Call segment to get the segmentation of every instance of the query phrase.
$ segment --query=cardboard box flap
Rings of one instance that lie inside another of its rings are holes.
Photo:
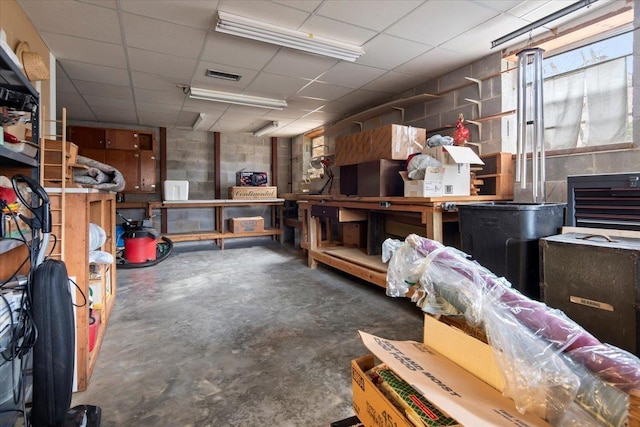
[[[484,162],[482,160],[474,151],[467,147],[453,146],[442,146],[449,154],[453,160],[457,163],[462,163],[477,164],[484,165]]]
[[[550,426],[545,421],[531,414],[520,414],[516,409],[513,401],[503,396],[496,390],[478,378],[470,374],[458,365],[421,343],[413,341],[392,341],[359,331],[363,343],[376,357],[386,364],[398,375],[421,393],[440,409],[456,419],[460,423],[466,426],[518,426],[522,427],[533,426]]]

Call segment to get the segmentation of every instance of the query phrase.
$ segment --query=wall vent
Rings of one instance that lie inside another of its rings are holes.
[[[205,76],[215,78],[232,81],[238,81],[241,79],[241,75],[237,74],[224,72],[210,69],[206,69]]]

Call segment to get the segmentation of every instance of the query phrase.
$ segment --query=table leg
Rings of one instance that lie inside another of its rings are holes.
[[[432,240],[442,243],[443,241],[442,211],[437,207],[430,208],[425,212],[426,218],[425,225],[426,223],[426,237]]]
[[[318,234],[321,228],[320,225],[320,219],[317,217],[312,217],[310,209],[306,212],[307,217],[308,231],[308,240],[309,238],[308,247],[308,266],[311,268],[317,268],[317,261],[313,257],[312,253],[317,250],[318,246]]]

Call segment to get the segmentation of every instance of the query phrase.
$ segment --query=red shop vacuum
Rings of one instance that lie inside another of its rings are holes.
[[[163,236],[161,237],[157,231],[152,228],[152,223],[150,218],[146,218],[140,221],[135,221],[125,218],[118,212],[118,216],[124,220],[123,226],[124,230],[123,234],[124,248],[118,255],[117,267],[128,268],[144,267],[155,265],[167,258],[171,253],[173,246],[171,240]]]

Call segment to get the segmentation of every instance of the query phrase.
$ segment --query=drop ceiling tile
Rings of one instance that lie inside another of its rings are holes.
[[[96,115],[99,121],[103,123],[126,124],[137,124],[137,117],[135,111],[132,109],[108,108],[109,107],[92,107],[92,109]]]
[[[374,106],[379,105],[389,100],[390,98],[388,93],[383,93],[369,90],[359,89],[348,94],[338,99],[339,102],[344,103],[350,103],[355,106]]]
[[[138,71],[147,73],[164,75],[183,79],[187,83],[191,80],[196,61],[193,59],[182,58],[134,48],[129,48],[129,57],[132,71]]]
[[[305,120],[313,120],[319,123],[328,123],[339,120],[342,116],[342,114],[330,112],[326,112],[321,110],[312,112],[302,118]]]
[[[275,25],[279,25],[290,29],[297,30],[308,17],[310,13],[287,6],[288,2],[280,4],[262,0],[244,0],[242,1],[229,1],[223,2],[220,6],[220,10],[259,21]]]
[[[175,77],[134,71],[131,74],[133,84],[136,88],[160,91],[171,91],[178,87],[178,85],[184,85],[186,80]]]
[[[82,96],[89,95],[112,98],[123,99],[132,99],[132,91],[130,86],[124,86],[84,81],[80,80],[75,80],[75,85]]]
[[[57,79],[56,77],[56,89],[57,93],[61,93],[63,92],[65,93],[78,94],[78,92],[74,85],[73,85],[69,79],[63,78],[58,77]]]
[[[265,119],[282,121],[287,120],[289,121],[301,118],[309,114],[311,111],[307,110],[295,109],[286,109],[284,110],[272,110],[267,113],[264,117]]]
[[[232,104],[218,102],[193,99],[188,98],[188,96],[185,96],[184,105],[183,109],[190,111],[205,112],[205,113],[217,111],[222,112],[226,111],[230,106]]]
[[[256,77],[243,93],[250,95],[278,98],[279,99],[285,99],[295,94],[309,83],[311,80],[266,73],[263,72]]]
[[[499,15],[498,11],[472,1],[462,0],[456,0],[456,7],[451,7],[451,2],[433,1],[428,2],[406,17],[391,26],[385,33],[404,38],[436,46],[480,24]],[[439,19],[432,19],[435,15]]]
[[[120,0],[120,6],[123,11],[156,19],[201,29],[207,29],[215,22],[215,16],[219,1],[215,0],[198,0],[186,1],[164,0],[153,0],[153,7],[149,7],[149,3],[145,1],[135,0]]]
[[[127,66],[123,47],[120,45],[56,34],[44,32],[40,34],[47,41],[47,45],[51,50],[52,54],[59,60],[65,59],[79,62],[125,69]]]
[[[487,49],[490,48],[492,41],[518,28],[522,25],[522,20],[508,15],[503,15],[498,18],[493,19],[460,35],[441,45],[441,47],[477,57],[488,54]]]
[[[66,75],[71,79],[75,80],[75,79],[87,81],[107,83],[108,84],[125,85],[130,84],[129,75],[126,69],[122,68],[116,68],[109,66],[98,65],[66,60],[58,61],[63,70],[63,74],[59,75]]]
[[[362,87],[362,89],[395,94],[399,93],[423,83],[426,80],[422,77],[391,71]]]
[[[321,110],[336,114],[343,117],[350,114],[355,108],[353,103],[347,102],[334,101],[327,103]]]
[[[231,66],[223,64],[203,61],[199,61],[197,65],[196,71],[192,81],[192,85],[197,87],[205,85],[211,87],[219,87],[236,88],[238,92],[247,87],[254,79],[258,75],[258,71],[245,68]],[[205,75],[206,69],[211,69],[227,73],[238,74],[242,77],[237,81],[226,80],[209,77]]]
[[[78,93],[60,92],[56,92],[56,104],[62,107],[67,107],[69,108],[74,107],[77,109],[78,107],[87,108],[87,104],[83,98]]]
[[[434,78],[443,74],[447,71],[453,70],[465,64],[467,64],[473,60],[473,56],[471,55],[440,48],[435,48],[403,64],[394,70],[417,75],[427,78]]]
[[[28,14],[30,19],[40,32],[47,32],[116,44],[122,44],[120,28],[116,10],[86,3],[68,0],[55,2],[55,7],[47,8],[42,7],[42,0],[22,0],[18,3]]]
[[[111,98],[89,95],[82,96],[92,109],[95,109],[96,107],[118,109],[122,109],[132,111],[134,111],[134,105],[132,99],[123,99]]]
[[[226,34],[210,32],[201,59],[207,61],[256,70],[261,70],[274,56],[279,48],[275,45],[238,37]]]
[[[322,0],[272,0],[276,3],[278,3],[289,7],[302,10],[308,12],[313,12],[322,2]]]
[[[311,111],[317,109],[321,107],[327,103],[327,101],[299,96],[293,96],[287,100],[288,104],[288,109],[297,109]]]
[[[177,121],[178,117],[178,113],[164,113],[152,112],[138,112],[139,125],[143,126],[164,127],[174,127],[174,125]]]
[[[529,1],[517,0],[503,0],[499,1],[491,0],[477,0],[477,4],[478,3],[482,4],[488,7],[503,12],[509,11],[517,6],[526,4],[528,3],[533,3]]]
[[[333,84],[356,89],[374,80],[384,74],[386,71],[382,69],[346,62],[341,62],[330,69],[319,78],[319,81],[326,83]]]
[[[198,58],[207,34],[206,30],[191,28],[181,25],[166,22],[131,14],[124,14],[123,19],[124,30],[127,46],[193,59]]]
[[[180,104],[173,103],[175,104],[160,103],[141,101],[137,99],[136,100],[137,111],[151,112],[166,113],[179,113],[182,109]]]
[[[367,53],[358,59],[359,64],[390,70],[410,60],[431,49],[432,46],[398,38],[389,35],[381,34],[366,44],[364,48]]]
[[[61,117],[63,107],[67,109],[67,117],[72,116],[75,121],[88,121],[93,122],[97,121],[97,118],[93,112],[84,105],[76,104],[65,104],[58,102],[58,117]]]
[[[343,96],[353,91],[353,89],[319,82],[313,82],[302,90],[296,95],[314,98],[329,101],[334,100]]]
[[[313,15],[302,25],[301,30],[313,34],[342,42],[361,46],[369,40],[377,35],[378,32],[337,20],[317,15]]]
[[[182,104],[185,95],[183,94],[182,90],[176,87],[176,88],[172,90],[168,90],[158,91],[146,89],[138,88],[135,89],[135,93],[136,101],[159,103],[172,104]]]
[[[286,76],[310,79],[314,79],[339,62],[337,59],[330,58],[326,57],[298,51],[291,49],[281,49],[263,70],[270,73]]]
[[[93,4],[102,7],[104,7],[112,9],[117,9],[117,7],[116,0],[79,0],[85,3]]]
[[[409,13],[423,2],[420,0],[377,0],[374,5],[357,1],[325,1],[316,12],[319,15],[373,30],[381,31],[388,27],[389,23],[397,20]]]

